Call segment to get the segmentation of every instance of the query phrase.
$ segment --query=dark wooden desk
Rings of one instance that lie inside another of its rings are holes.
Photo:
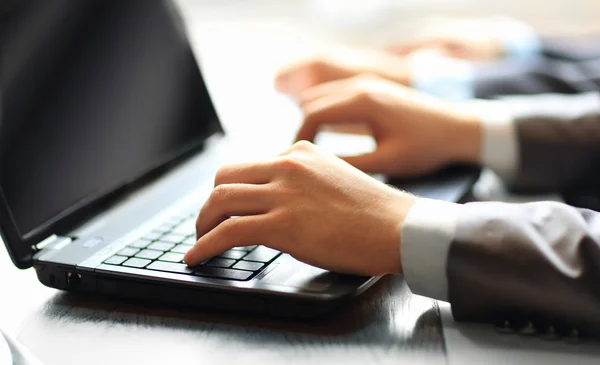
[[[410,363],[445,364],[445,352],[437,306],[433,300],[412,295],[401,277],[386,277],[364,295],[349,302],[331,315],[317,320],[298,322],[221,313],[200,312],[189,309],[159,307],[96,297],[79,296],[48,289],[37,283],[32,272],[21,272],[11,266],[5,251],[0,253],[0,273],[3,277],[0,288],[7,302],[0,314],[0,324],[46,364],[161,364],[178,362],[208,364],[308,364],[391,364]]]

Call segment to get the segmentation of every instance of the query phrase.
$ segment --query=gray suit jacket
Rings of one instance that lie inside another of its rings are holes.
[[[574,327],[583,333],[600,335],[600,213],[559,203],[545,202],[527,204],[485,203],[467,203],[458,223],[455,239],[450,248],[447,269],[449,299],[455,318],[461,320],[496,321],[506,319],[517,320],[531,320],[543,326],[548,325]],[[600,92],[574,96],[552,95],[506,98],[506,106],[515,117],[519,149],[520,164],[517,175],[510,183],[513,187],[531,190],[554,190],[585,189],[600,192]]]
[[[571,94],[593,91],[600,91],[600,36],[579,37],[543,38],[541,42],[542,47],[540,56],[526,61],[520,60],[505,60],[476,66],[474,89],[476,98],[492,98],[499,95],[534,94],[554,92]]]

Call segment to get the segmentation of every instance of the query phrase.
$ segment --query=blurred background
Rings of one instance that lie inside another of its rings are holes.
[[[300,115],[291,102],[275,92],[272,85],[273,75],[278,68],[294,60],[314,54],[331,54],[338,48],[375,48],[415,37],[444,18],[506,15],[531,24],[540,35],[600,33],[600,1],[592,0],[343,0],[176,0],[186,23],[194,50],[201,64],[222,121],[230,134],[243,136],[242,140],[265,140],[264,133],[283,136],[264,145],[254,145],[254,150],[265,149],[261,154],[277,151],[289,144],[300,121]]]

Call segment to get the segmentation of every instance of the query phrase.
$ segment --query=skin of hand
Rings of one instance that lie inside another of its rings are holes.
[[[502,24],[497,24],[502,20],[488,19],[466,19],[436,18],[429,21],[430,26],[423,30],[424,34],[409,42],[390,46],[387,50],[399,56],[408,56],[416,52],[427,51],[434,51],[443,56],[473,61],[490,61],[500,58],[505,53],[500,40],[495,37],[493,29]]]
[[[398,57],[388,52],[362,50],[364,51],[353,51],[339,52],[334,56],[317,56],[296,62],[280,70],[275,77],[275,85],[276,89],[297,99],[302,91],[322,83],[351,77],[366,73],[375,74],[401,84],[409,85],[411,81],[411,60],[407,57]]]
[[[299,96],[298,101],[304,115],[304,121],[297,134],[297,140],[313,141],[319,130],[336,125],[346,125],[350,123],[362,123],[368,126],[377,144],[376,150],[363,155],[344,157],[345,161],[367,173],[379,173],[391,176],[413,176],[431,172],[452,162],[479,163],[481,136],[481,123],[479,118],[454,104],[447,103],[414,90],[372,75],[362,75],[356,77],[324,83],[303,91]]]
[[[306,118],[298,136],[309,139],[315,135],[320,125],[358,118],[368,123],[378,142],[378,148],[373,153],[348,159],[348,163],[306,141],[300,141],[278,157],[258,162],[224,166],[217,172],[214,189],[198,215],[196,225],[198,241],[183,259],[192,267],[233,247],[260,244],[285,252],[308,264],[337,272],[367,275],[378,275],[401,272],[401,226],[417,198],[381,183],[362,172],[351,164],[372,172],[411,174],[428,171],[450,160],[478,160],[480,123],[477,119],[462,114],[454,107],[377,77],[361,76],[319,85],[304,92],[301,99]]]
[[[417,198],[379,182],[331,154],[322,151],[310,142],[300,141],[276,158],[259,162],[224,166],[217,172],[214,190],[199,213],[196,224],[198,240],[194,247],[186,253],[184,261],[192,267],[233,247],[260,244],[289,254],[295,258],[311,265],[337,272],[367,275],[379,275],[401,272],[400,247],[400,232],[402,223]]]

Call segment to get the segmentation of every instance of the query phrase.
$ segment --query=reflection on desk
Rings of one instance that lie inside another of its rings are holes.
[[[315,320],[298,322],[220,313],[199,312],[191,309],[157,307],[150,304],[144,305],[98,297],[77,296],[61,292],[52,297],[39,312],[32,314],[24,323],[18,339],[28,347],[46,364],[132,364],[136,363],[153,364],[173,363],[177,361],[218,364],[252,363],[271,364],[341,363],[346,364],[397,364],[409,359],[411,363],[444,364],[445,360],[438,308],[434,300],[412,295],[401,277],[387,277],[366,293],[344,305],[336,312]]]

